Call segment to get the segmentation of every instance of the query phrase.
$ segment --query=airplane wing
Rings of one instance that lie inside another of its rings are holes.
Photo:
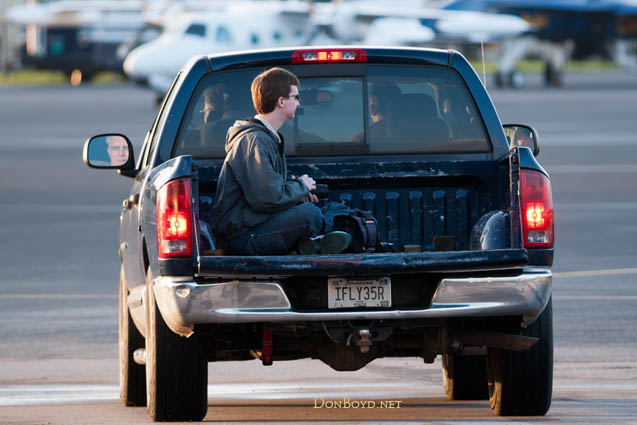
[[[56,8],[46,4],[33,4],[31,5],[17,5],[8,9],[6,13],[6,17],[9,22],[20,25],[27,25],[31,24],[40,25],[75,26],[91,24],[99,19],[99,15],[94,11],[83,9],[71,9],[57,6]]]
[[[434,31],[427,27],[422,25],[418,19],[382,17],[374,20],[370,25],[365,38],[361,44],[364,45],[420,45],[432,41],[436,36]]]
[[[15,5],[8,9],[5,16],[9,22],[20,25],[27,25],[32,24],[46,26],[78,26],[95,24],[102,19],[102,11],[111,9],[135,11],[141,11],[142,7],[142,1],[134,0],[121,1],[116,3],[103,0],[86,1],[68,0],[63,0],[47,3],[23,4]]]
[[[520,35],[533,29],[530,24],[518,16],[502,14],[493,14],[475,11],[463,11],[416,7],[393,7],[369,4],[364,2],[350,2],[334,5],[331,9],[325,8],[322,12],[323,16],[316,20],[323,26],[331,25],[338,36],[348,42],[353,42],[373,38],[373,34],[368,34],[368,30],[373,30],[372,23],[378,20],[391,20],[382,25],[386,31],[385,36],[391,39],[395,32],[401,32],[400,21],[411,31],[415,31],[417,23],[430,30],[422,30],[422,42],[431,41],[429,36],[432,31],[436,38],[469,42],[474,43],[482,41],[489,42]]]

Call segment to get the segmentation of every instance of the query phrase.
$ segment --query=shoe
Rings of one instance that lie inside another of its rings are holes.
[[[310,255],[319,253],[322,254],[336,254],[340,253],[349,247],[351,240],[351,235],[345,232],[339,231],[334,231],[327,234],[311,239],[306,239],[299,242],[297,251],[302,255]]]
[[[319,241],[319,249],[321,254],[336,254],[340,253],[349,247],[351,240],[351,234],[341,231],[333,231],[323,236]]]
[[[318,239],[306,239],[299,242],[298,245],[297,250],[300,255],[310,255],[315,254],[319,251],[320,247]]]

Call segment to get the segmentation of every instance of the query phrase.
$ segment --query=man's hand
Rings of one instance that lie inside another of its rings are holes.
[[[311,202],[315,204],[318,203],[318,197],[312,193],[309,193],[307,197],[304,200],[304,202]]]
[[[310,177],[306,174],[305,174],[299,177],[298,176],[298,180],[302,181],[310,191],[314,190],[316,188],[316,184],[315,180]]]
[[[316,184],[315,180],[310,177],[306,174],[297,178],[296,176],[292,175],[291,178],[293,179],[297,179],[303,182],[306,186],[311,191],[316,189]],[[310,192],[303,202],[307,202],[318,203],[318,197],[312,193]]]

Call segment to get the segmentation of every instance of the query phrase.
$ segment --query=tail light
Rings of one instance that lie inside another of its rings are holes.
[[[157,206],[157,226],[159,253],[159,258],[176,257],[187,257],[192,255],[192,242],[193,228],[191,192],[191,179],[182,179],[169,182],[162,187],[158,193]]]
[[[523,241],[524,246],[528,248],[551,248],[554,244],[554,224],[552,195],[550,181],[545,175],[537,171],[525,170],[521,170],[521,194],[523,233],[524,240]]]
[[[309,63],[334,62],[344,63],[367,62],[367,54],[365,50],[361,49],[348,49],[340,48],[338,49],[311,49],[297,50],[293,52],[292,59],[292,64]]]

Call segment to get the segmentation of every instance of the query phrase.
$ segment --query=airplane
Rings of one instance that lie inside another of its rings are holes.
[[[516,16],[487,14],[482,12],[445,11],[415,6],[415,1],[397,1],[390,7],[373,1],[356,1],[325,3],[289,1],[285,2],[265,2],[233,3],[220,11],[191,13],[185,12],[165,27],[165,32],[158,38],[131,51],[124,62],[124,70],[127,76],[155,90],[159,100],[168,89],[179,69],[194,55],[268,47],[314,44],[407,45],[415,46],[435,43],[441,45],[488,42],[519,36],[532,28],[527,22]]]
[[[124,62],[124,71],[129,78],[154,90],[160,98],[167,90],[181,67],[192,57],[199,54],[208,54],[238,50],[247,50],[268,47],[302,45],[307,39],[310,8],[309,3],[298,1],[262,1],[258,2],[235,2],[214,10],[193,12],[186,11],[171,19],[164,28],[164,32],[157,38],[130,51]]]
[[[158,37],[174,20],[179,18],[182,14],[214,10],[218,12],[225,9],[228,4],[228,0],[145,0],[145,5],[143,12],[143,24],[134,35],[119,45],[116,51],[116,57],[123,63],[126,57],[133,49]]]
[[[476,11],[456,11],[430,7],[414,6],[415,2],[393,3],[390,7],[384,2],[355,0],[322,5],[317,20],[317,26],[346,44],[353,43],[367,45],[374,44],[448,47],[452,46],[458,48],[484,43],[497,42],[524,35],[532,26],[518,16],[502,14],[497,15]]]
[[[545,62],[544,71],[544,81],[547,86],[558,87],[562,85],[565,65],[567,60],[581,60],[596,56],[613,60],[621,67],[632,74],[637,74],[637,1],[607,0],[452,0],[439,5],[446,10],[464,10],[511,14],[521,17],[531,24],[535,28],[524,37],[509,40],[503,44],[496,62],[498,69],[495,82],[498,86],[520,87],[523,83],[522,75],[514,69],[516,64],[520,59],[530,55],[538,56]]]
[[[38,69],[61,70],[69,76],[73,76],[72,81],[79,83],[83,80],[88,80],[98,72],[103,71],[122,72],[122,60],[116,57],[115,52],[118,46],[138,30],[143,23],[142,16],[143,1],[137,0],[108,1],[104,0],[63,0],[46,3],[36,3],[16,5],[7,10],[6,17],[11,24],[26,26],[26,41],[20,58],[23,66],[31,66]]]

